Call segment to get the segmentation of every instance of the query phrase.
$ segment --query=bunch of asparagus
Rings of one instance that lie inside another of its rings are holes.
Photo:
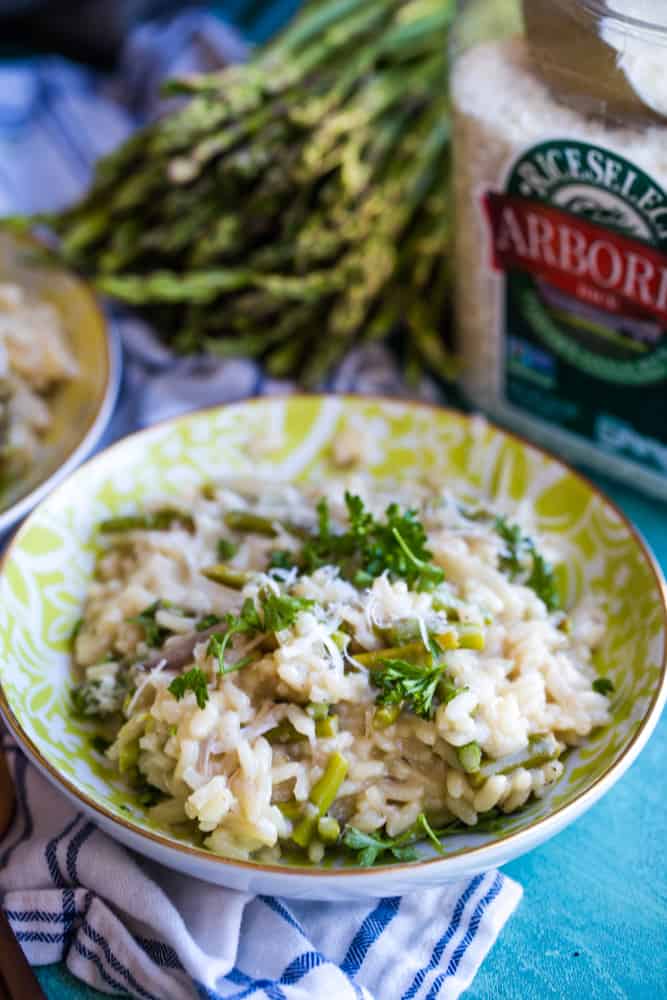
[[[450,228],[448,197],[450,118],[447,91],[447,37],[454,14],[455,0],[311,0],[284,33],[244,65],[168,85],[168,94],[187,97],[186,103],[137,134],[99,164],[91,189],[82,201],[58,215],[43,219],[59,237],[58,258],[90,277],[100,291],[143,310],[158,332],[178,351],[262,357],[272,376],[297,376],[305,385],[317,385],[353,344],[403,329],[410,367],[423,360],[446,376],[451,370],[441,334],[448,305]]]

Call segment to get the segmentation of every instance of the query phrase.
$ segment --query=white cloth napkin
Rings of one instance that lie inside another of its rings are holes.
[[[521,896],[520,886],[495,870],[463,882],[406,896],[356,903],[323,904],[256,897],[210,885],[170,871],[129,852],[98,830],[38,773],[5,736],[4,745],[16,786],[17,804],[12,825],[0,844],[0,893],[15,933],[32,964],[49,964],[64,959],[72,974],[105,993],[127,993],[142,1000],[243,1000],[324,1000],[454,1000],[468,985]]]
[[[0,893],[14,929],[32,964],[64,961],[75,976],[106,993],[127,993],[142,1000],[269,998],[273,1000],[430,1000],[456,997],[466,988],[521,896],[521,887],[497,872],[413,896],[354,904],[291,903],[268,897],[257,898],[196,882],[135,856],[106,837],[40,776],[5,736],[5,746],[15,778],[18,802],[12,825],[0,843]],[[212,16],[191,11],[165,24],[142,26],[130,40],[120,72],[111,79],[53,58],[0,66],[0,214],[53,209],[73,199],[87,183],[94,160],[123,139],[137,123],[154,113],[159,82],[166,76],[199,68],[208,69],[244,54],[240,40]],[[289,392],[292,385],[267,379],[255,362],[173,358],[142,323],[115,311],[109,317],[120,329],[126,348],[125,386],[107,441],[137,427],[186,410],[261,393]],[[390,354],[379,344],[352,353],[327,385],[330,390],[405,395],[408,391]],[[419,395],[441,399],[435,385],[425,380]]]

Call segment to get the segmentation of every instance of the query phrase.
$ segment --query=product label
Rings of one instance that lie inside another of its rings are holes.
[[[556,140],[542,143],[523,154],[511,169],[503,192],[488,192],[483,200],[491,237],[491,265],[502,274],[501,326],[505,346],[505,394],[510,404],[594,442],[599,448],[634,461],[667,476],[667,193],[650,177],[624,158],[603,148],[576,141]]]

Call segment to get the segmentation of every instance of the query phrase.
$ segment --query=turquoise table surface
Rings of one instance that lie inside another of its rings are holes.
[[[636,763],[613,790],[575,824],[548,843],[503,869],[524,887],[524,897],[466,995],[466,1000],[660,1000],[667,997],[667,811],[664,797],[667,750],[667,714]],[[599,481],[643,533],[667,573],[667,507],[621,487]],[[103,995],[79,986],[60,965],[37,970],[48,1000],[89,1000]],[[377,1000],[399,1000],[390,996]]]

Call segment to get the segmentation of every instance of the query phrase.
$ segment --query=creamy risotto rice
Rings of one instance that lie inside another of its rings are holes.
[[[78,375],[78,365],[72,354],[57,310],[49,303],[32,297],[18,285],[0,283],[0,483],[4,484],[24,472],[33,460],[41,438],[51,424],[49,395],[56,386]]]
[[[553,568],[559,557],[554,541],[534,537],[528,510],[509,516],[422,486],[371,486],[362,479],[327,489],[237,482],[205,487],[175,506],[172,499],[100,524],[101,553],[73,647],[80,682],[72,694],[75,712],[100,721],[110,742],[105,754],[135,786],[138,797],[164,825],[189,824],[208,849],[230,858],[276,860],[287,847],[319,863],[328,847],[341,843],[362,864],[414,857],[412,841],[466,828],[482,829],[543,793],[563,772],[562,754],[609,720],[610,681],[597,676],[591,658],[605,628],[604,614],[591,598],[566,611],[561,608]]]

